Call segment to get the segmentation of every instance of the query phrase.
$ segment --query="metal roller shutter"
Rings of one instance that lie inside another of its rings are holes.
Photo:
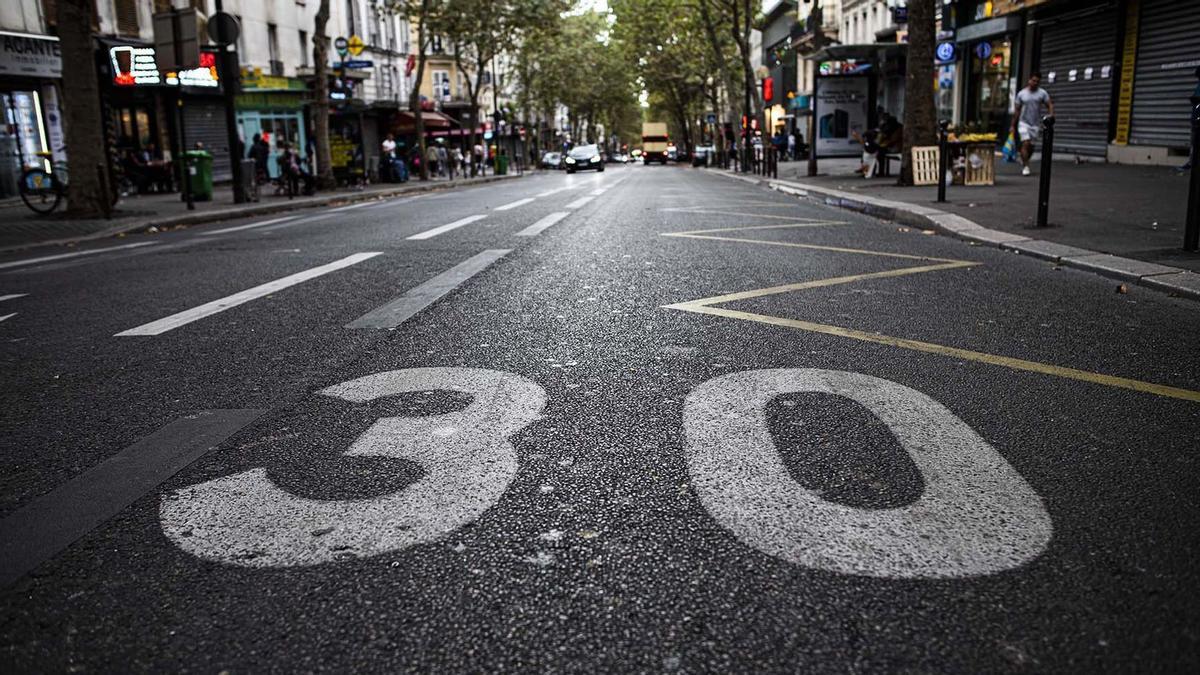
[[[1105,8],[1101,11],[1062,17],[1047,22],[1042,29],[1039,68],[1043,77],[1042,83],[1053,99],[1056,117],[1055,136],[1055,152],[1092,156],[1105,156],[1109,139],[1109,121],[1115,74],[1118,69],[1114,62],[1117,34],[1117,14],[1112,8]]]
[[[228,181],[232,179],[232,171],[230,163],[229,141],[226,129],[224,107],[219,101],[210,102],[202,99],[185,99],[183,113],[186,126],[186,141],[189,148],[193,148],[197,141],[202,142],[205,149],[213,155],[213,181]]]
[[[1200,64],[1200,0],[1142,0],[1134,85],[1130,143],[1135,144],[1185,148],[1189,145],[1189,98],[1196,85],[1193,73]]]

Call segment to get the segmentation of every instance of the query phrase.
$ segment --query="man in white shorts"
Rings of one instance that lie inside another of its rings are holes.
[[[1028,86],[1017,93],[1012,129],[1020,141],[1020,155],[1023,168],[1022,175],[1027,176],[1031,175],[1029,163],[1034,147],[1034,143],[1040,140],[1042,117],[1047,114],[1053,116],[1054,110],[1053,101],[1046,90],[1039,88],[1041,73],[1035,72],[1029,77]]]

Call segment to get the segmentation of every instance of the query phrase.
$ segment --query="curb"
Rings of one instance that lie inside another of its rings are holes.
[[[96,240],[148,230],[152,227],[162,229],[185,225],[195,225],[296,210],[369,201],[409,194],[417,194],[521,178],[534,172],[529,170],[523,174],[513,174],[502,176],[492,176],[439,183],[421,184],[361,192],[332,194],[327,196],[303,197],[286,201],[266,203],[257,203],[205,212],[186,213],[171,217],[130,223],[79,236],[32,242],[0,248],[0,253],[16,252],[42,247],[67,245]]]
[[[920,205],[871,197],[787,180],[751,178],[733,175],[723,170],[706,169],[711,173],[762,186],[803,199],[925,229],[932,229],[942,234],[968,241],[1031,256],[1061,265],[1140,285],[1154,290],[1200,301],[1200,275],[1187,270],[1047,241],[1009,232],[990,229],[959,215]]]

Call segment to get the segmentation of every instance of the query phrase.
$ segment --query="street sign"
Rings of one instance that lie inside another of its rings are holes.
[[[985,41],[978,44],[975,49],[975,54],[980,60],[984,60],[991,56],[992,52],[992,48],[990,43]]]
[[[344,57],[348,51],[348,42],[346,38],[338,36],[334,41],[334,47],[338,54]]]
[[[207,32],[211,40],[219,46],[227,46],[236,43],[240,33],[240,26],[235,16],[226,12],[218,12],[208,19]]]
[[[717,123],[717,117],[715,113],[710,112],[706,114],[706,122],[711,125]]]
[[[358,56],[363,52],[365,45],[362,39],[358,35],[354,35],[349,38],[347,47],[350,54],[354,56]]]
[[[371,60],[346,60],[341,64],[348,69],[361,69],[372,68],[375,63]]]
[[[956,56],[956,45],[952,42],[941,42],[936,49],[936,55],[937,61],[944,63],[954,61]]]

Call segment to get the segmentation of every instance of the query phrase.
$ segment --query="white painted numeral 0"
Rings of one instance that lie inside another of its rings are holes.
[[[684,412],[687,460],[691,477],[703,505],[721,525],[756,550],[803,566],[841,573],[890,578],[955,578],[995,573],[1023,565],[1043,552],[1052,534],[1052,524],[1039,496],[999,453],[948,409],[922,393],[890,381],[855,373],[810,369],[776,369],[734,373],[705,382],[688,396]],[[882,510],[861,509],[830,502],[790,478],[768,431],[765,408],[775,395],[810,392],[842,396],[856,401],[885,423],[919,469],[926,486],[922,495],[909,506]]]
[[[333,501],[301,498],[271,483],[264,468],[255,469],[185,488],[163,501],[160,513],[165,534],[182,549],[207,560],[258,567],[314,565],[347,556],[369,557],[437,539],[478,518],[501,498],[517,471],[516,453],[508,437],[538,419],[547,399],[541,387],[518,375],[488,370],[461,368],[420,368],[377,373],[325,389],[320,393],[353,402],[364,402],[408,392],[447,390],[473,395],[473,400],[464,410],[435,416],[381,418],[352,444],[346,455],[403,458],[420,464],[427,472],[420,480],[395,493],[373,498]]]

